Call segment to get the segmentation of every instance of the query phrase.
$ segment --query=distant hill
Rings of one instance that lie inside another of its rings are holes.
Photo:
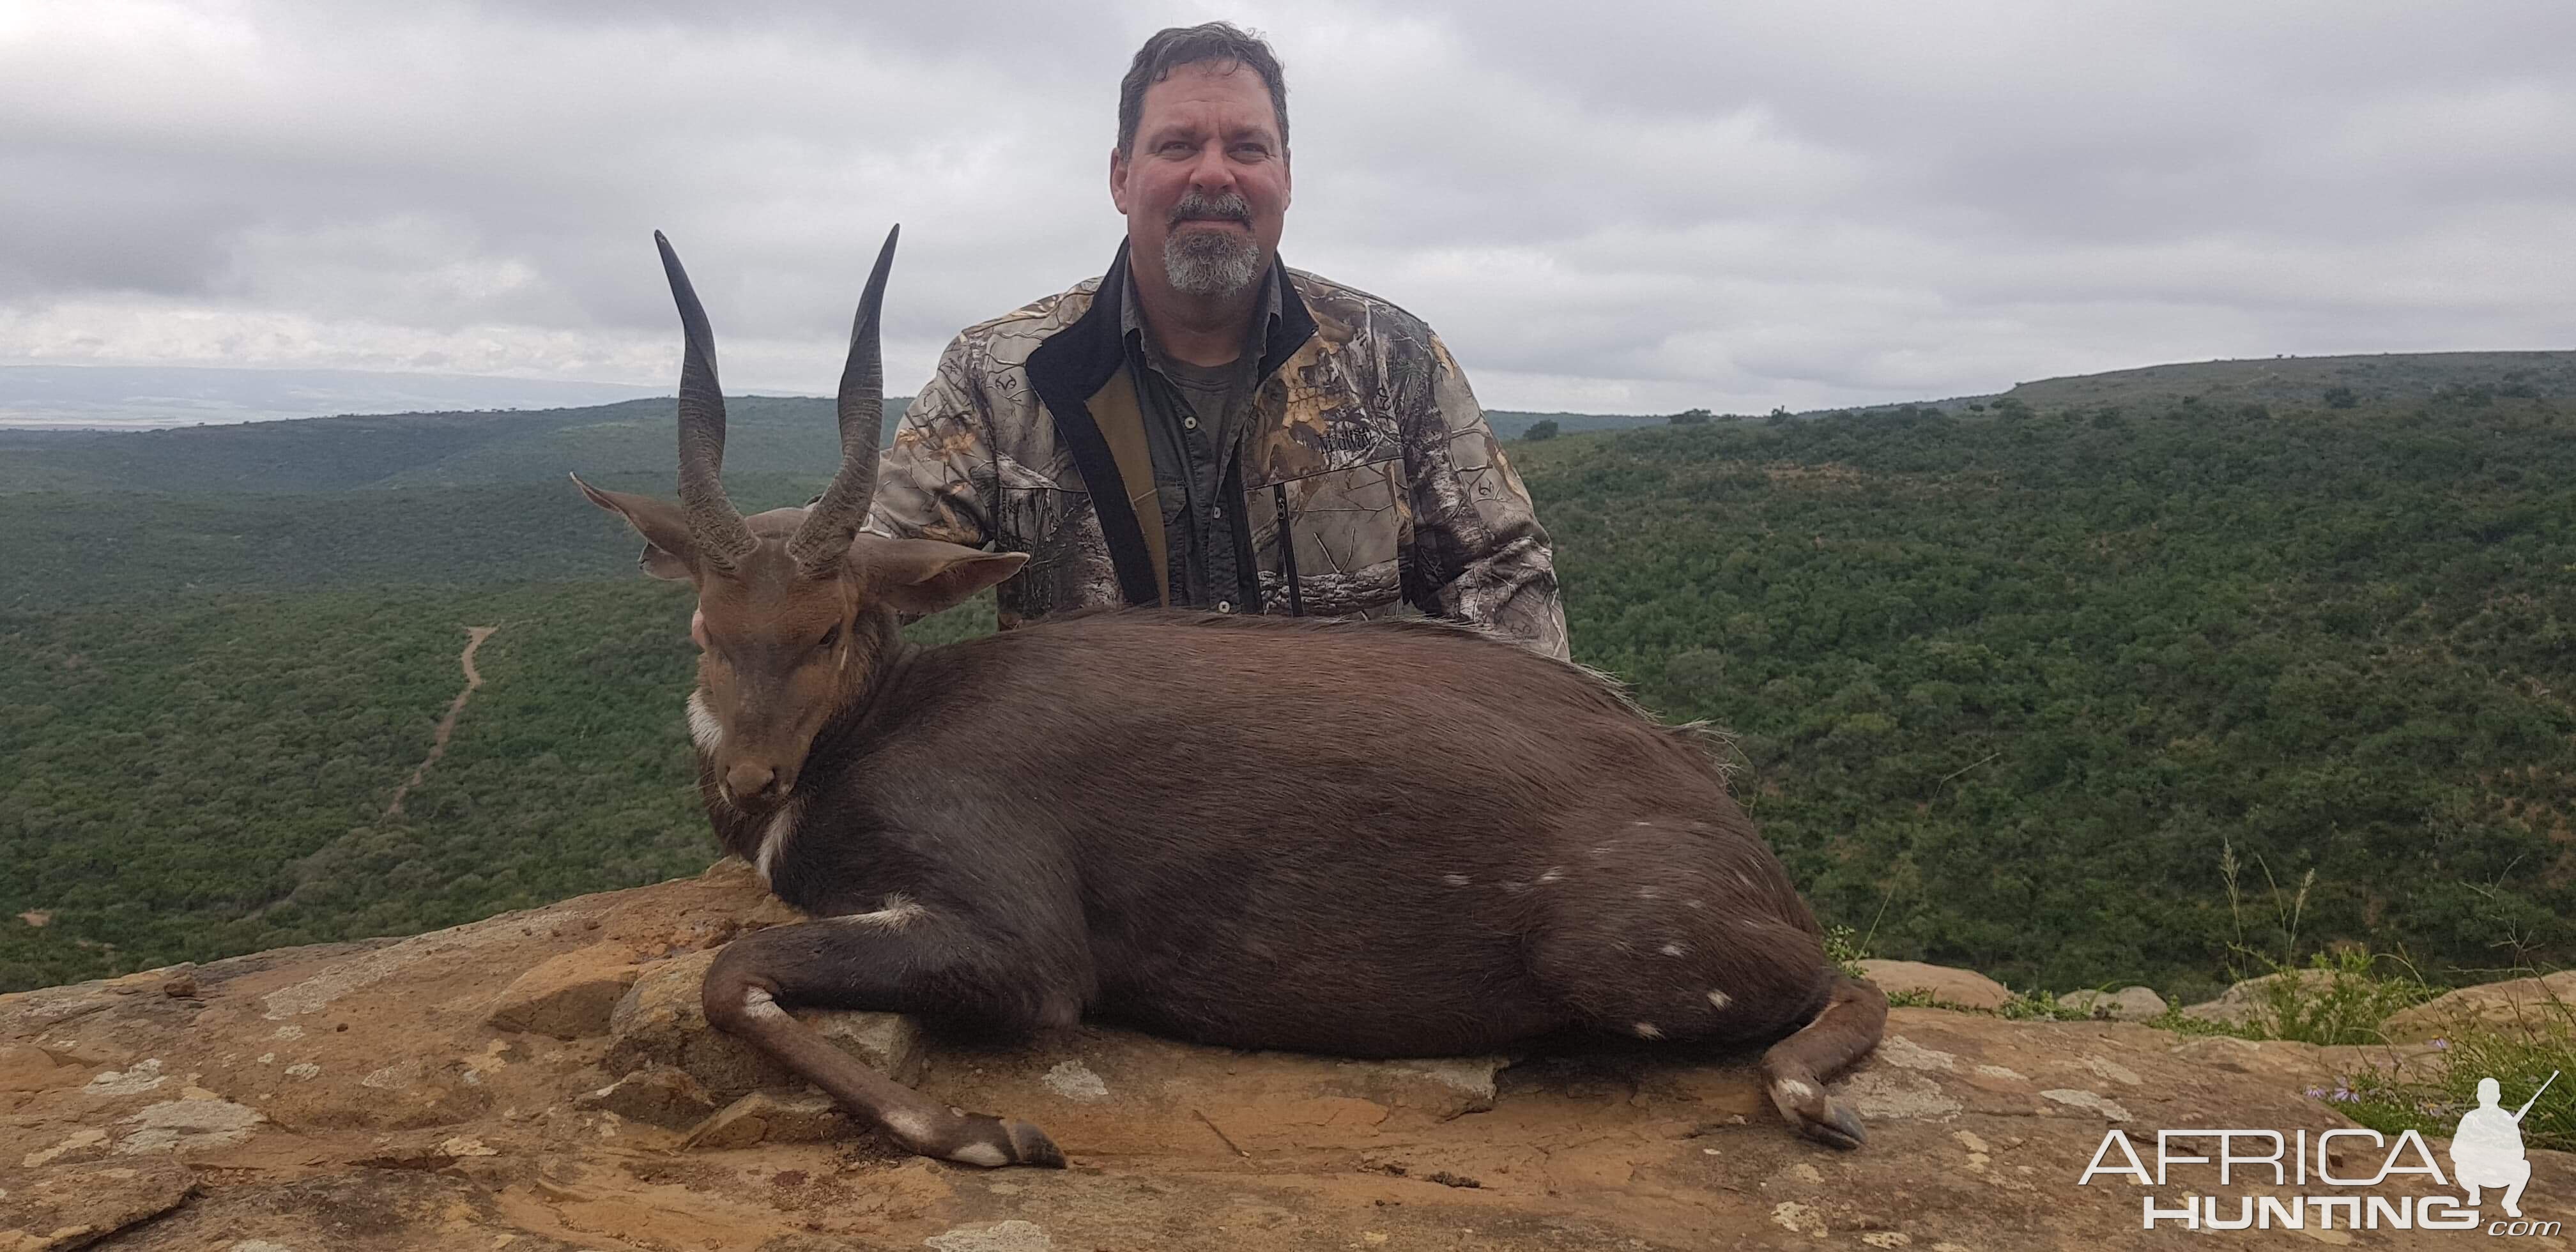
[[[2354,403],[2417,400],[2484,389],[2495,397],[2576,399],[2576,351],[2422,353],[2228,360],[2165,365],[2020,383],[2002,395],[2038,408],[2177,401],[2192,397],[2205,402],[2320,405],[2331,388],[2349,388]]]
[[[667,478],[674,465],[675,423],[669,396],[599,406],[522,412],[413,413],[319,418],[129,432],[16,432],[0,441],[0,491],[115,489],[171,492],[230,491],[297,492],[559,481],[567,471],[593,475],[652,470]],[[838,463],[831,401],[813,397],[729,397],[726,471],[730,474],[806,474]],[[889,401],[889,436],[909,397]]]
[[[0,366],[0,430],[13,426],[146,428],[346,414],[547,407],[602,403],[654,394],[668,387],[467,375],[375,371],[205,367],[37,366]]]
[[[1488,410],[1485,418],[1501,439],[1521,439],[1533,424],[1544,419],[1557,423],[1560,433],[1565,435],[1671,424],[1668,415],[1617,415]]]
[[[0,430],[0,492],[103,490],[300,492],[558,482],[567,471],[593,475],[650,471],[667,477],[674,464],[673,399],[657,396],[604,405],[532,411],[405,413],[240,423],[125,432]],[[727,474],[811,475],[838,463],[832,401],[820,397],[728,397]],[[1664,417],[1495,412],[1487,416],[1503,439],[1519,438],[1537,419],[1555,420],[1565,433],[1665,424]],[[887,438],[911,400],[889,400]]]

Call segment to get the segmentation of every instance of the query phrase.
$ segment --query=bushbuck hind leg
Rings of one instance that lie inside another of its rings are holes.
[[[1759,845],[1700,821],[1626,821],[1601,825],[1571,841],[1570,864],[1549,868],[1533,885],[1550,891],[1528,950],[1533,974],[1554,998],[1591,1029],[1652,1041],[1719,1044],[1781,1041],[1764,1056],[1763,1073],[1771,1099],[1800,1134],[1839,1147],[1857,1147],[1864,1137],[1858,1120],[1824,1094],[1820,1080],[1875,1044],[1886,1006],[1874,989],[1845,981],[1824,954],[1822,939],[1776,861]]]
[[[980,1166],[1027,1165],[1062,1168],[1066,1159],[1044,1133],[1026,1122],[966,1112],[942,1105],[885,1076],[834,1046],[786,1012],[787,1005],[914,1013],[941,1023],[1009,1035],[1076,1020],[1079,1006],[1069,993],[1043,988],[1035,974],[1016,976],[993,944],[931,917],[916,905],[900,904],[878,911],[766,929],[729,943],[711,967],[701,990],[710,1023],[749,1042],[917,1154]]]
[[[1813,1019],[1765,1051],[1761,1066],[1771,1101],[1787,1120],[1807,1136],[1841,1149],[1857,1148],[1866,1137],[1856,1116],[1824,1093],[1823,1081],[1873,1049],[1881,1038],[1888,1009],[1886,997],[1875,985],[1837,974],[1828,1001]]]

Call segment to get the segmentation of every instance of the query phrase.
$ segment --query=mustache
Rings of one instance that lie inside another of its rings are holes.
[[[1218,220],[1250,223],[1251,210],[1247,200],[1239,193],[1227,193],[1215,196],[1204,196],[1193,190],[1176,205],[1171,215],[1170,224],[1193,220]]]

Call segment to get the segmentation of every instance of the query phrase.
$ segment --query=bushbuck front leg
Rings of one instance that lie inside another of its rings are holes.
[[[705,1011],[714,1026],[744,1039],[916,1153],[979,1166],[1029,1165],[1062,1168],[1066,1159],[1045,1134],[1026,1122],[963,1112],[926,1098],[843,1052],[786,1012],[787,1005],[911,1013],[1004,1034],[1023,1034],[1042,1024],[1068,1024],[1079,1012],[1070,995],[1049,992],[1035,973],[1006,974],[1020,963],[1003,960],[996,945],[930,916],[920,906],[898,901],[874,912],[766,929],[729,943],[709,971],[702,988]]]

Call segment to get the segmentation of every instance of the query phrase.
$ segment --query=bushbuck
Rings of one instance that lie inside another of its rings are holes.
[[[882,418],[878,318],[896,237],[889,233],[860,301],[838,401],[840,470],[812,505],[739,515],[720,484],[725,425],[711,331],[678,258],[656,233],[687,341],[677,407],[680,503],[579,486],[643,535],[645,571],[695,586],[699,676],[686,704],[705,808],[722,847],[754,864],[774,894],[816,920],[758,931],[725,946],[702,985],[707,1018],[803,1076],[913,1152],[983,1166],[1064,1164],[1060,1149],[1030,1123],[946,1108],[836,1049],[786,1011],[786,1005],[913,1013],[930,1025],[1010,1038],[1092,1017],[1202,1044],[1371,1057],[1462,1055],[1599,1032],[1678,1045],[1760,1044],[1768,1095],[1792,1127],[1829,1145],[1857,1147],[1864,1128],[1821,1084],[1878,1042],[1887,1000],[1830,962],[1810,910],[1730,794],[1698,735],[1651,720],[1603,676],[1462,624],[1137,610],[1077,611],[939,649],[907,643],[898,619],[948,608],[1018,572],[1028,556],[860,533],[876,480]]]

